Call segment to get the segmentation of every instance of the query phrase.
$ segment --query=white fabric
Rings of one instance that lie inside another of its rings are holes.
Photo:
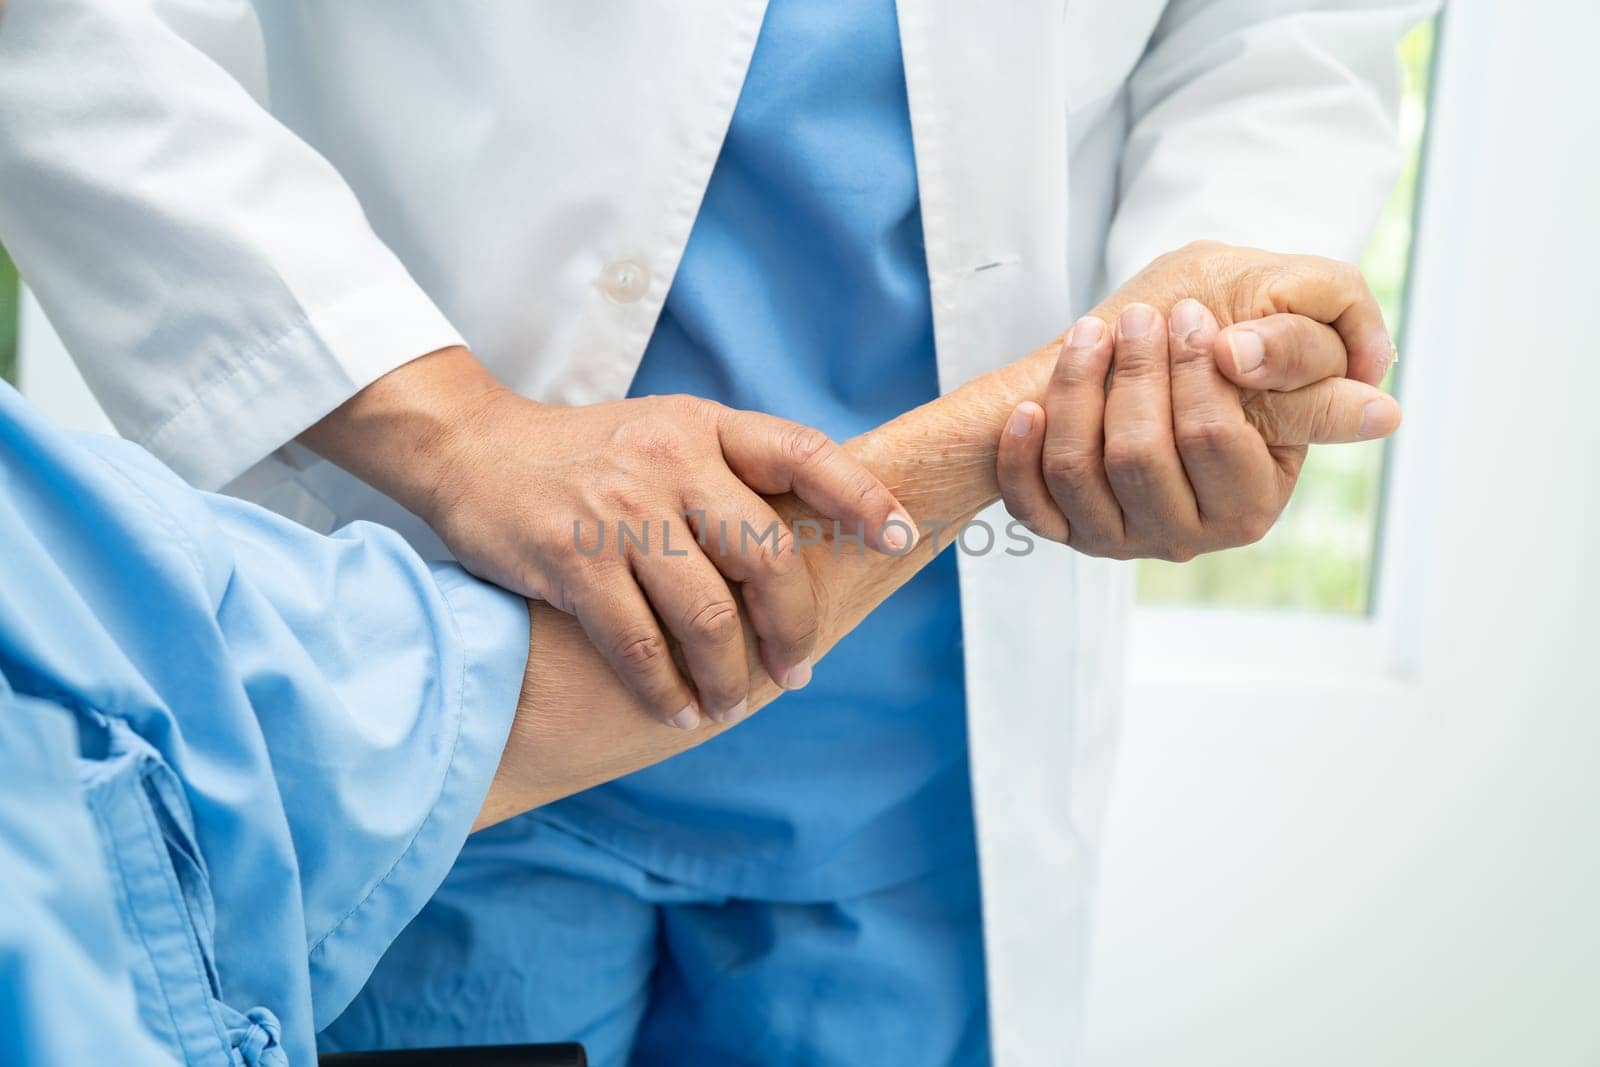
[[[322,528],[363,516],[395,524],[429,553],[443,550],[414,517],[288,440],[371,379],[461,337],[506,383],[541,400],[581,405],[625,394],[674,275],[742,83],[764,11],[762,0],[682,5],[616,0],[606,4],[291,2],[229,0],[12,0],[0,44],[0,232],[117,427],[202,487],[227,487]],[[1042,0],[1002,4],[900,0],[899,8],[933,296],[940,377],[945,390],[1033,348],[1154,255],[1201,237],[1354,258],[1394,177],[1395,43],[1433,0]],[[1117,710],[1128,570],[1047,545],[1021,561],[1000,553],[961,560],[974,785],[983,873],[993,1040],[998,1063],[1065,1063],[1073,1054],[1090,884]],[[644,273],[605,271],[626,259]]]

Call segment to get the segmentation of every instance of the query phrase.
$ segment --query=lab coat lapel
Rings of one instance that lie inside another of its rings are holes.
[[[1126,570],[1042,543],[1025,559],[1005,554],[1007,514],[998,506],[982,516],[999,534],[994,552],[960,555],[971,765],[982,871],[992,1045],[998,1064],[1068,1063],[1078,1036],[1093,846],[1114,728]],[[1063,7],[1058,3],[976,5],[950,0],[900,0],[899,9],[933,302],[941,388],[947,391],[1048,341],[1068,325],[1067,139]]]

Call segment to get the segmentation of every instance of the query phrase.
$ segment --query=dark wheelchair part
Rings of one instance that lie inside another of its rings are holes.
[[[576,1043],[485,1046],[321,1054],[318,1058],[319,1067],[587,1067],[588,1062],[583,1046]]]

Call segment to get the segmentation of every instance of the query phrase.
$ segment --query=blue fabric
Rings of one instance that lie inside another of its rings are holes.
[[[175,1062],[142,1023],[114,901],[94,826],[84,805],[76,773],[79,740],[74,713],[56,704],[14,695],[0,676],[0,1065],[89,1064],[108,1060],[137,1067]]]
[[[618,1063],[637,1032],[643,1063],[968,1063],[984,1058],[981,928],[967,761],[961,627],[953,553],[944,553],[820,662],[810,686],[696,750],[475,836],[443,888],[378,966],[370,985],[322,1039],[329,1050],[585,1038],[601,1064]],[[846,439],[936,396],[938,388],[914,159],[895,11],[890,0],[780,0],[770,4],[740,100],[666,306],[632,389],[635,394],[686,392],[792,418]]]
[[[478,812],[509,730],[527,658],[525,604],[446,565],[426,565],[391,531],[359,524],[325,538],[240,501],[197,493],[131,443],[56,432],[0,383],[0,784],[0,901],[0,1014],[0,1060],[8,1064],[147,1062],[158,1053],[183,1063],[312,1063],[315,1029],[343,1009],[392,940],[440,884]],[[65,1013],[116,1042],[136,1015],[140,1037],[85,1058]]]
[[[845,440],[939,395],[911,129],[893,2],[781,0],[770,5],[739,102],[676,279],[633,386],[634,394],[685,392],[794,419]],[[726,893],[797,902],[866,892],[973,853],[955,553],[945,553],[820,662],[810,686],[739,729],[682,756],[554,805],[543,816],[661,875]]]
[[[979,1065],[989,1061],[977,871],[962,861],[868,893],[818,903],[780,903],[734,898],[656,876],[540,820],[520,818],[480,832],[407,937],[397,943],[366,991],[324,1036],[327,1049],[420,1044],[457,1034],[479,1043],[582,1040],[595,1067],[785,1064]]]

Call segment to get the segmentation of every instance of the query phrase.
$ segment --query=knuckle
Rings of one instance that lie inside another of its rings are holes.
[[[845,488],[848,500],[864,510],[867,505],[877,505],[885,502],[886,491],[877,478],[863,468],[848,476]]]
[[[612,650],[614,659],[628,668],[637,671],[649,669],[664,661],[666,654],[666,646],[660,635],[652,629],[642,626],[628,627],[613,640]]]
[[[1095,558],[1111,558],[1104,544],[1095,537],[1083,534],[1075,528],[1068,538],[1067,545],[1081,554]]]
[[[1127,561],[1138,557],[1131,544],[1119,536],[1111,536],[1103,528],[1090,526],[1087,522],[1072,525],[1067,542],[1068,546],[1085,555],[1119,561]]]
[[[1176,441],[1180,451],[1191,454],[1208,456],[1231,451],[1239,442],[1242,429],[1237,423],[1211,415],[1180,420],[1175,428]]]
[[[819,627],[815,613],[785,615],[780,619],[775,627],[776,632],[772,638],[786,653],[807,653],[815,647],[819,636]]]
[[[1331,277],[1336,285],[1355,299],[1363,298],[1368,292],[1368,284],[1362,271],[1354,264],[1337,260],[1328,260]]]
[[[632,483],[618,479],[610,479],[590,489],[595,501],[594,511],[601,516],[608,516],[617,522],[644,517],[636,514],[640,502],[637,488]],[[644,455],[654,455],[647,450]]]
[[[1169,562],[1180,564],[1188,563],[1199,555],[1199,548],[1186,542],[1174,542],[1163,546],[1160,557]]]
[[[1180,251],[1192,255],[1205,255],[1226,247],[1216,240],[1210,239],[1196,239],[1185,244]]]
[[[1191,363],[1211,358],[1217,336],[1203,329],[1196,329],[1185,334],[1170,333],[1168,341],[1169,352],[1175,364]]]
[[[1057,444],[1047,444],[1041,459],[1041,467],[1047,483],[1053,486],[1070,486],[1074,487],[1086,485],[1096,474],[1097,459],[1093,453],[1080,447]]]
[[[685,630],[692,638],[711,644],[725,644],[741,631],[737,607],[730,598],[719,597],[707,601],[690,610],[685,620]]]
[[[832,443],[826,434],[814,428],[798,424],[790,424],[781,431],[779,447],[781,453],[789,463],[796,467],[805,466],[815,462]]]
[[[1251,319],[1262,319],[1286,311],[1291,304],[1294,290],[1300,283],[1300,279],[1283,266],[1274,262],[1257,266],[1252,273],[1250,283],[1239,287],[1237,291],[1238,301],[1235,307],[1236,322]]]
[[[1105,466],[1108,474],[1133,479],[1146,478],[1156,467],[1160,452],[1159,444],[1151,435],[1143,433],[1130,433],[1116,436],[1106,442],[1105,449]]]
[[[1009,514],[1032,532],[1041,527],[1043,518],[1043,509],[1041,503],[1025,495],[1016,488],[1003,492],[1002,501]]]
[[[580,615],[583,604],[576,590],[574,582],[568,580],[563,576],[558,576],[553,580],[547,580],[539,582],[533,592],[552,606],[565,613],[573,615]]]
[[[794,537],[786,524],[778,523],[774,536],[756,543],[750,555],[751,570],[757,575],[782,578],[796,573],[803,564],[794,547]]]
[[[690,418],[703,418],[712,412],[716,406],[713,402],[701,397],[688,394],[671,394],[661,398],[663,404],[670,410],[682,416]]]
[[[1026,500],[1018,496],[1013,492],[1002,489],[1001,504],[1012,519],[1031,532],[1035,531],[1038,516],[1036,507]]]
[[[1103,389],[1105,384],[1106,369],[1103,363],[1098,364],[1085,352],[1069,352],[1060,359],[1053,373],[1050,385],[1052,392],[1068,390],[1075,391],[1088,388]]]
[[[1276,514],[1268,511],[1250,511],[1241,517],[1238,527],[1238,546],[1249,545],[1257,543],[1264,539],[1275,524]]]
[[[1112,375],[1122,378],[1140,378],[1152,375],[1165,367],[1168,355],[1166,345],[1158,340],[1125,340],[1117,342]]]

